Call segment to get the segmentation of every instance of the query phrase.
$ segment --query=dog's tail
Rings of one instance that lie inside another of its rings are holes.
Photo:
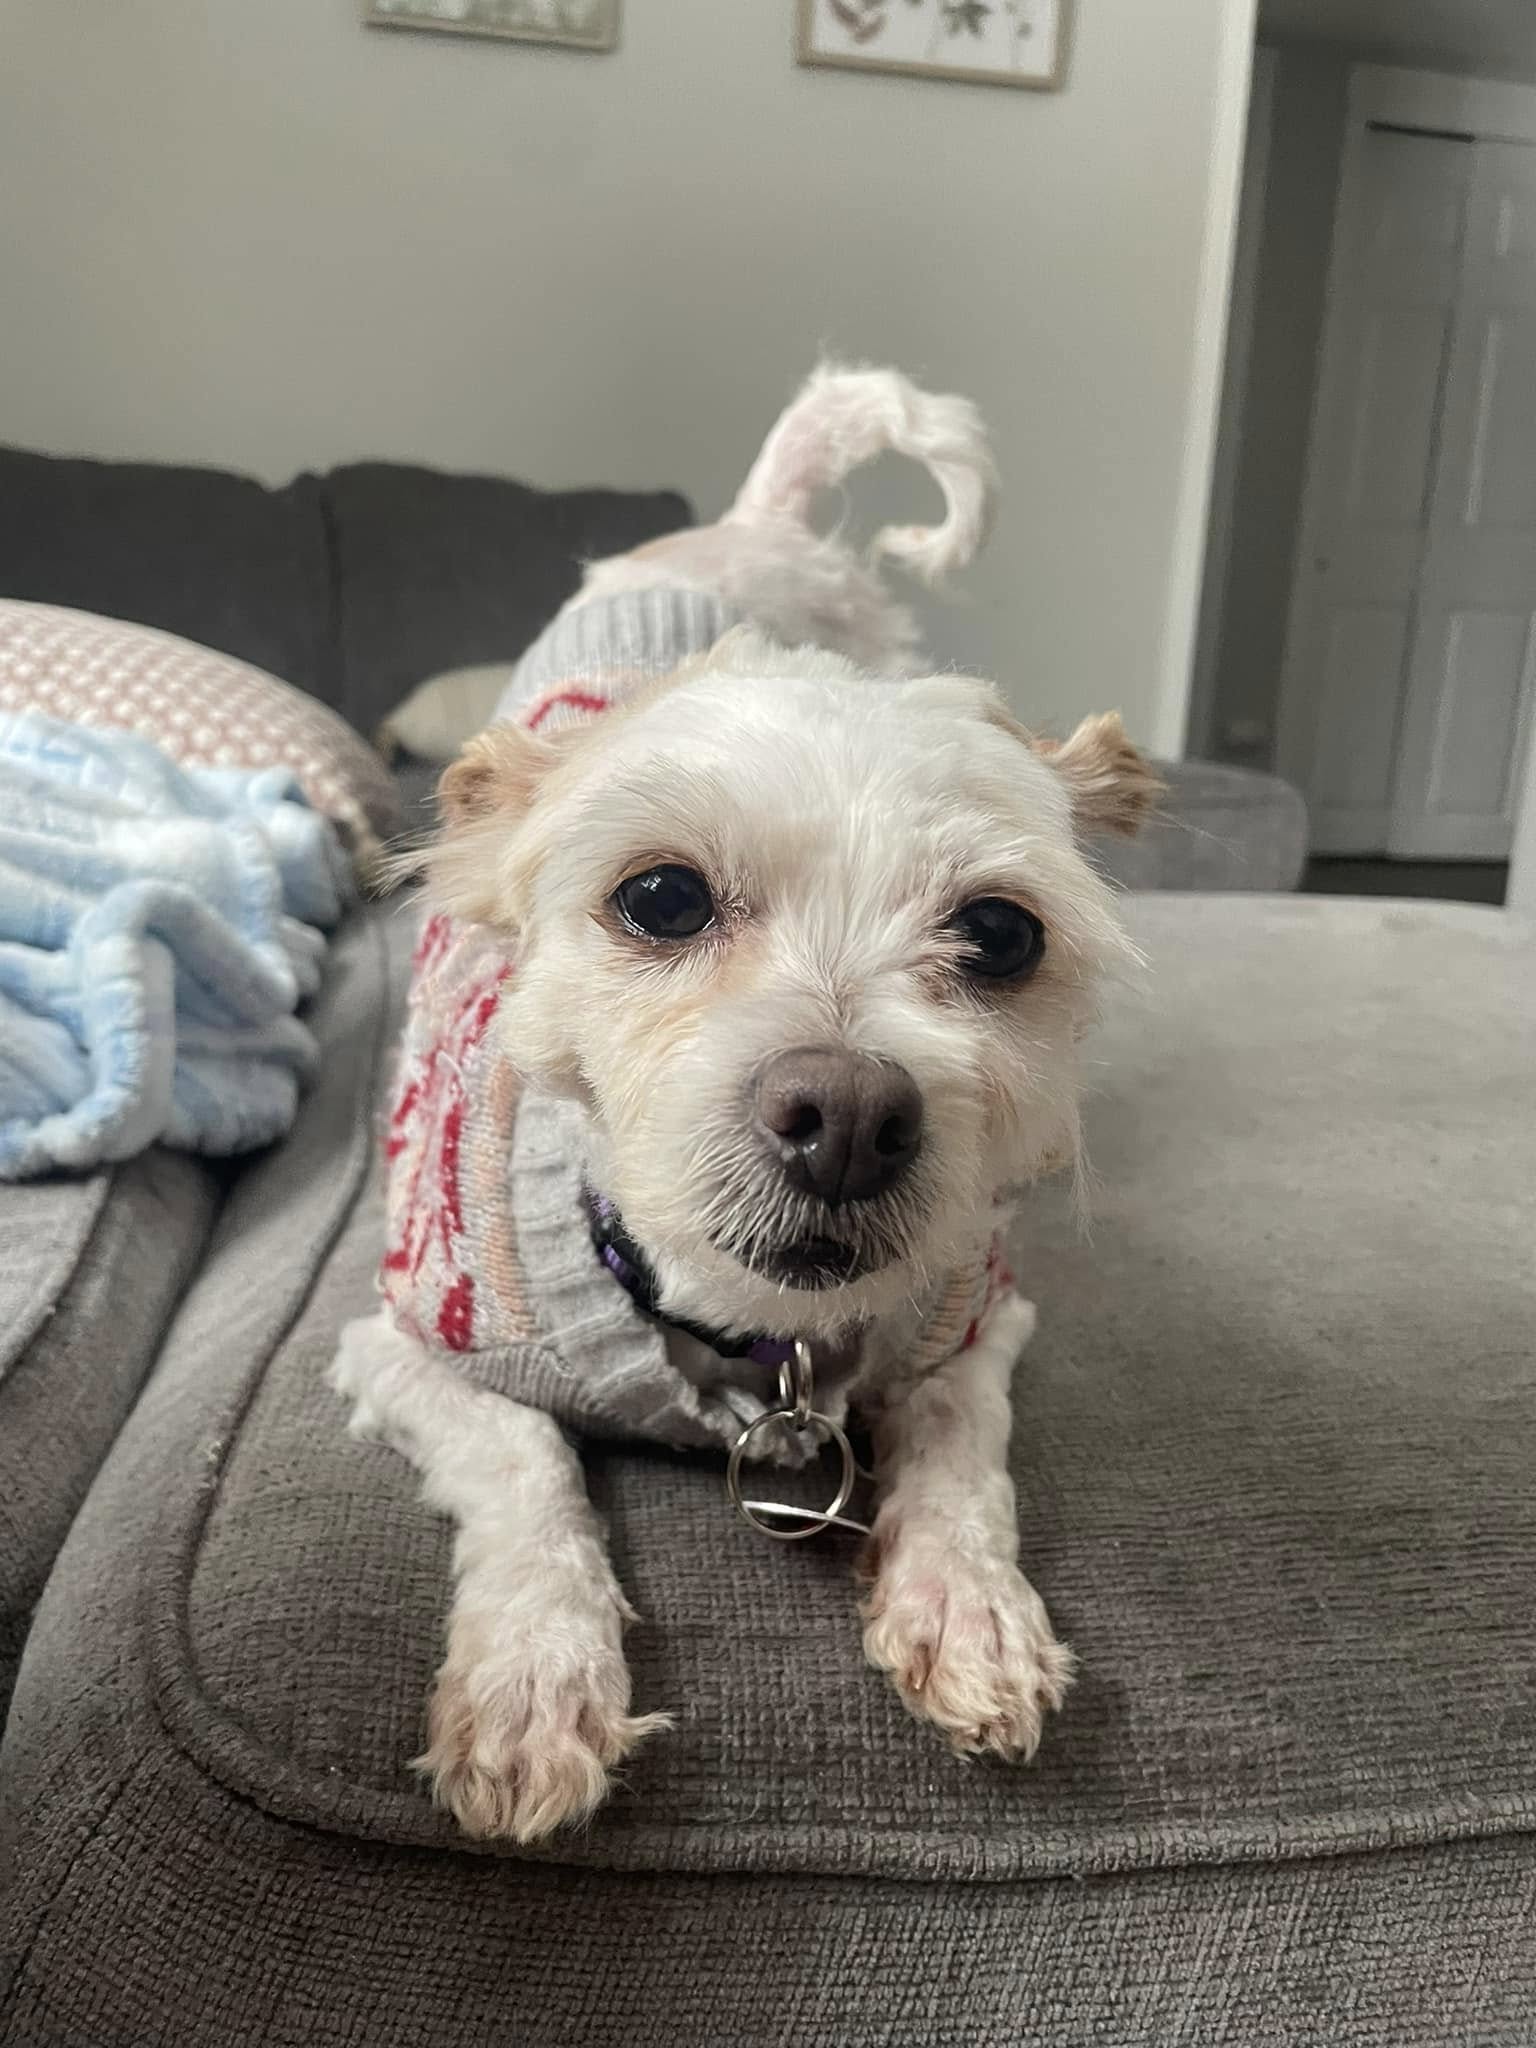
[[[888,449],[910,457],[926,466],[944,494],[946,516],[938,526],[888,526],[875,535],[869,553],[897,561],[926,583],[933,585],[974,557],[986,537],[997,477],[979,412],[965,398],[928,394],[891,369],[845,368],[825,363],[814,372],[772,429],[728,516],[735,521],[787,516],[809,526],[814,496]]]

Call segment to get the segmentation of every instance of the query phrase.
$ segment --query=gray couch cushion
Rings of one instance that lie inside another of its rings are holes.
[[[124,1165],[88,1176],[0,1187],[0,1723],[30,1616],[71,1519],[139,1391],[173,1311],[202,1251],[220,1198],[216,1172],[204,1162],[157,1148]]]
[[[215,469],[83,460],[0,448],[0,595],[86,610],[154,626],[243,659],[329,702],[367,735],[417,681],[455,666],[516,658],[575,586],[583,560],[628,548],[689,522],[688,502],[672,492],[627,493],[595,488],[546,492],[503,478],[454,475],[412,465],[368,463],[300,477],[279,488]]]
[[[416,684],[448,669],[516,659],[578,584],[583,561],[630,548],[690,522],[689,504],[675,492],[627,493],[598,489],[545,493],[505,479],[446,474],[420,467],[371,462],[337,469],[324,482],[335,560],[340,673],[338,705],[359,729],[370,733]]]
[[[1534,935],[1492,912],[1394,904],[1149,897],[1132,906],[1154,981],[1112,1005],[1089,1122],[1103,1190],[1091,1245],[1048,1195],[1028,1215],[1016,1253],[1042,1327],[1018,1377],[1016,1462],[1027,1561],[1084,1666],[1078,1690],[1029,1771],[955,1763],[860,1664],[846,1554],[834,1544],[786,1554],[733,1524],[708,1463],[594,1452],[589,1472],[641,1624],[631,1639],[639,1706],[677,1708],[680,1728],[641,1751],[613,1808],[542,1857],[466,1853],[408,1776],[445,1606],[449,1539],[392,1453],[350,1442],[320,1377],[341,1319],[367,1307],[378,1233],[359,1114],[381,1041],[365,933],[327,1010],[336,1055],[294,1141],[243,1182],[151,1385],[77,1524],[34,1626],[6,1745],[0,1833],[16,1843],[0,2036],[33,2042],[419,2041],[446,2000],[460,2037],[492,2036],[513,1996],[522,2040],[673,2041],[701,1970],[716,2016],[682,2038],[1203,2043],[1526,2041],[1536,1979],[1526,1921],[1536,1900],[1536,1635],[1528,1600],[1536,1426],[1530,1407]]]
[[[1291,785],[1272,774],[1213,762],[1188,760],[1157,765],[1168,789],[1155,815],[1134,839],[1104,840],[1094,851],[1101,867],[1124,887],[1140,890],[1283,892],[1297,887],[1307,854],[1308,816],[1304,799]]]
[[[0,448],[0,596],[58,605],[155,626],[237,657],[330,702],[337,702],[338,673],[330,599],[331,565],[321,482],[307,475],[276,491],[248,477],[203,467],[93,461]]]

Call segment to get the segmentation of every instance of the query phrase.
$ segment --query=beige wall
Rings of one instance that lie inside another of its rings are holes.
[[[234,464],[269,477],[366,454],[512,472],[542,483],[681,484],[707,513],[726,501],[771,417],[819,348],[886,360],[978,398],[992,421],[1009,492],[1005,514],[968,608],[938,617],[938,652],[1003,675],[1027,716],[1062,723],[1088,707],[1119,702],[1141,738],[1172,748],[1182,732],[1202,504],[1213,393],[1201,322],[1220,315],[1246,0],[1080,0],[1069,90],[1048,96],[798,70],[789,62],[791,0],[627,0],[622,51],[603,57],[361,29],[356,0],[8,0],[0,33],[5,110],[0,126],[0,438],[53,449]]]
[[[1333,51],[1287,47],[1277,54],[1251,337],[1241,418],[1224,602],[1217,628],[1211,728],[1215,752],[1231,759],[1267,763],[1272,760],[1290,592],[1321,337],[1334,208],[1344,133],[1349,62]]]

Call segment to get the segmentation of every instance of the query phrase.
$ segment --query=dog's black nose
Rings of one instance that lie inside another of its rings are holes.
[[[892,1186],[917,1158],[922,1140],[922,1098],[910,1074],[898,1064],[840,1050],[802,1047],[779,1053],[760,1071],[755,1088],[755,1115],[761,1133],[792,1185],[832,1206],[874,1198]]]

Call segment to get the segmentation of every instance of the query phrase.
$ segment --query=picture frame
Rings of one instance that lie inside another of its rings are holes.
[[[796,60],[803,65],[1050,92],[1061,90],[1065,82],[1071,0],[797,0]]]
[[[365,26],[506,40],[602,53],[613,51],[618,41],[621,0],[371,0],[364,17]]]

